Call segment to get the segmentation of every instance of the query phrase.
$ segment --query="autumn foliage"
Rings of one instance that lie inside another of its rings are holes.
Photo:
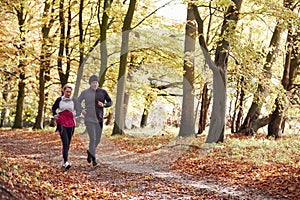
[[[91,167],[86,161],[85,149],[86,142],[84,134],[76,134],[72,142],[70,156],[72,167],[66,171],[60,167],[61,155],[61,142],[59,137],[56,133],[49,131],[11,130],[0,130],[1,150],[0,177],[0,199],[163,199],[258,199],[262,197],[281,199],[297,199],[300,195],[300,172],[298,142],[290,142],[300,140],[297,135],[287,137],[280,140],[267,139],[259,137],[245,138],[237,136],[229,136],[225,143],[212,146],[203,145],[204,137],[195,138],[187,144],[175,143],[176,138],[169,135],[146,137],[141,137],[126,135],[114,137],[110,136],[103,137],[98,151],[99,155],[100,166],[96,168]],[[280,148],[286,148],[286,154],[282,154],[284,150]],[[259,144],[262,148],[254,145]]]

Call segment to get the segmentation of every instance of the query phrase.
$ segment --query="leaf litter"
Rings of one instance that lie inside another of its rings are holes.
[[[132,146],[121,138],[114,140],[103,137],[97,150],[98,154],[99,166],[94,168],[86,163],[86,157],[87,135],[81,134],[76,134],[72,142],[69,156],[73,167],[67,171],[60,169],[61,153],[61,143],[57,134],[49,132],[44,132],[9,130],[0,130],[1,154],[0,173],[1,199],[296,199],[299,195],[299,169],[292,166],[283,166],[277,165],[258,167],[247,163],[220,157],[200,156],[202,149],[192,145],[181,145],[164,142],[160,144],[142,143],[138,146]],[[295,181],[293,184],[289,179]]]

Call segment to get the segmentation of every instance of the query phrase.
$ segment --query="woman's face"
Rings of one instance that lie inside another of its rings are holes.
[[[94,90],[96,90],[99,86],[99,85],[98,81],[93,81],[90,83],[90,87]]]
[[[72,89],[70,88],[66,88],[64,91],[64,95],[66,98],[70,98],[72,94]]]

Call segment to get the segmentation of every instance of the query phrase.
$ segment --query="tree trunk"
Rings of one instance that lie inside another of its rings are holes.
[[[46,19],[46,16],[51,16],[49,20],[44,23],[41,31],[42,37],[42,44],[40,57],[39,86],[39,95],[38,110],[38,114],[33,128],[36,129],[43,129],[44,117],[45,94],[45,86],[47,81],[47,77],[50,69],[51,63],[51,50],[49,46],[50,43],[49,38],[50,31],[54,22],[53,15],[54,10],[53,5],[48,2],[50,1],[45,1],[44,3],[45,5],[43,14]]]
[[[194,87],[194,57],[193,55],[195,51],[196,24],[192,6],[189,2],[187,13],[187,21],[185,31],[185,42],[184,51],[185,55],[184,64],[183,68],[185,72],[183,76],[183,93],[182,112],[180,125],[179,136],[190,136],[195,134],[195,130],[194,123],[195,122],[194,115],[194,97],[193,93]]]
[[[254,95],[253,101],[251,106],[245,119],[239,131],[244,133],[246,135],[254,134],[260,127],[261,129],[260,125],[266,125],[266,124],[259,122],[259,118],[261,111],[262,105],[264,102],[265,97],[266,99],[267,93],[266,88],[260,83],[259,83],[257,91]],[[266,80],[263,82],[270,81],[271,75],[271,69],[272,65],[275,60],[277,51],[281,37],[281,33],[282,31],[278,24],[277,24],[273,33],[269,47],[272,49],[268,54],[266,59],[266,63],[264,66],[264,71]]]
[[[18,48],[20,56],[20,60],[18,66],[19,71],[20,71],[18,83],[18,93],[16,109],[15,117],[13,127],[11,128],[22,128],[23,126],[23,116],[22,118],[23,112],[23,108],[25,96],[25,88],[26,84],[25,83],[26,77],[25,73],[26,61],[25,43],[26,44],[24,25],[25,25],[26,17],[25,9],[23,3],[23,1],[20,1],[20,6],[18,10],[16,6],[16,8],[18,20],[19,29],[20,33],[20,39],[21,43],[19,47]]]
[[[238,110],[239,110],[237,115],[235,127],[235,132],[236,132],[240,129],[241,121],[242,123],[243,113],[243,106],[244,102],[245,94],[243,87],[244,77],[242,77],[241,80],[241,85],[242,85],[240,89],[240,93],[239,102]]]
[[[203,87],[203,89],[201,99],[201,107],[199,121],[199,128],[197,134],[202,134],[206,127],[207,121],[208,109],[210,104],[211,98],[208,91],[207,83],[205,83]]]
[[[298,27],[294,27],[290,23],[287,38],[287,48],[283,76],[281,82],[284,89],[285,89],[286,93],[292,89],[296,79],[297,75],[297,69],[299,68],[300,58],[299,50],[298,45],[300,41],[299,37],[300,35],[299,31],[293,32],[293,30],[298,30]],[[273,136],[276,138],[280,138],[282,132],[283,134],[285,120],[284,119],[284,114],[283,112],[286,107],[282,98],[279,93],[275,101],[275,110],[272,112],[270,122],[268,128],[268,137]],[[284,5],[293,11],[293,0],[286,0]]]
[[[79,7],[79,21],[78,25],[79,33],[79,65],[76,80],[75,89],[73,95],[74,97],[78,97],[81,80],[82,76],[83,76],[84,62],[84,53],[83,36],[83,14],[84,4],[84,0],[80,0]]]
[[[6,106],[5,106],[2,104],[3,107],[1,111],[1,116],[0,127],[4,127],[5,123],[7,110]],[[7,103],[8,91],[8,84],[6,83],[3,88],[2,97],[4,101],[4,102],[1,103]]]
[[[63,72],[63,58],[66,38],[65,31],[65,25],[64,8],[64,0],[60,0],[59,5],[59,14],[60,30],[60,34],[59,47],[58,56],[57,60],[58,72],[60,79],[60,80],[62,87],[68,82],[68,81]]]
[[[39,77],[39,94],[38,111],[38,115],[37,115],[35,123],[33,128],[36,129],[43,129],[43,124],[44,118],[43,120],[44,112],[45,94],[45,68],[47,64],[45,63],[46,55],[42,55],[41,55],[40,59],[41,59]],[[41,53],[43,54],[43,52]]]
[[[271,117],[270,122],[268,126],[268,136],[266,137],[275,136],[275,138],[280,138],[281,136],[280,132],[280,128],[282,121],[282,111],[283,107],[281,103],[279,98],[276,98],[275,103],[276,108],[275,109],[272,113],[270,119]]]
[[[127,113],[129,102],[129,98],[130,96],[128,92],[125,92],[124,95],[124,102],[123,106],[124,104],[123,108],[124,118],[123,117],[124,121],[124,125],[126,129],[130,129],[131,127],[126,126],[126,122],[125,124],[126,120]]]
[[[25,96],[25,82],[26,78],[25,75],[25,71],[21,72],[18,85],[18,93],[16,109],[16,113],[14,123],[12,128],[16,129],[17,128],[22,128],[23,126],[23,116],[22,118],[23,112],[23,107]],[[24,69],[26,65],[21,63],[22,62],[22,60],[18,66],[19,69]]]
[[[148,111],[145,109],[144,109],[141,121],[140,126],[142,128],[146,127],[147,125],[148,115],[149,111]]]
[[[226,39],[231,36],[227,34],[231,31],[235,30],[235,25],[238,20],[238,15],[242,4],[242,0],[234,0],[234,5],[229,6],[228,10],[226,11],[220,35],[222,39],[218,43],[216,49],[215,58],[215,62],[213,62],[208,52],[207,46],[204,38],[203,25],[203,21],[200,16],[199,12],[196,6],[194,4],[193,8],[198,25],[199,43],[201,47],[206,61],[210,68],[213,72],[213,105],[209,131],[208,135],[206,139],[206,143],[221,142],[224,140],[225,126],[226,103],[227,71],[228,57],[229,43]],[[231,23],[234,22],[234,26],[230,26]]]
[[[121,49],[120,62],[118,78],[117,91],[117,95],[115,109],[115,120],[112,135],[121,134],[125,133],[124,132],[124,115],[123,111],[124,95],[125,91],[126,75],[127,59],[128,55],[129,43],[129,36],[131,29],[131,25],[133,17],[134,12],[135,10],[136,0],[130,0],[130,1],[127,13],[124,20],[122,31],[122,42]]]
[[[107,44],[106,42],[107,38],[107,34],[109,15],[108,17],[109,10],[113,1],[114,0],[104,0],[103,11],[103,12],[101,23],[102,21],[101,25],[99,22],[100,28],[100,56],[101,60],[100,75],[100,84],[99,82],[100,87],[102,87],[104,83],[107,66],[107,59],[108,55],[107,50]],[[98,15],[99,17],[99,14]]]

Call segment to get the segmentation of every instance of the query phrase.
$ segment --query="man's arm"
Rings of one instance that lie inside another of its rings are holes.
[[[105,101],[106,101],[103,106],[103,107],[108,108],[106,107],[110,107],[114,104],[113,103],[108,93],[106,91],[105,93]]]
[[[73,98],[73,100],[76,112],[76,116],[80,116],[83,109],[81,103],[77,100],[79,99]]]

